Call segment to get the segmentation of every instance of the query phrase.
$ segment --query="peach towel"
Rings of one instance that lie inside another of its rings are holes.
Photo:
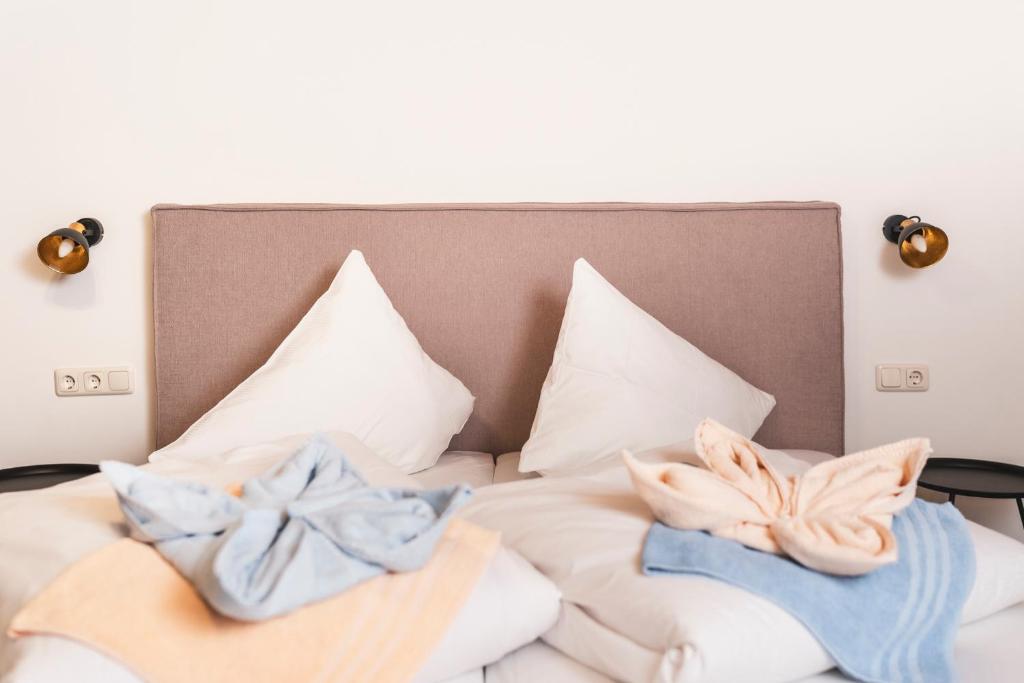
[[[77,639],[118,660],[150,683],[245,681],[249,683],[291,681],[398,682],[412,679],[441,639],[489,563],[498,546],[499,534],[454,518],[426,566],[415,572],[381,575],[333,597],[278,618],[256,623],[237,622],[211,611],[188,582],[150,546],[128,539],[120,540],[77,562],[30,602],[13,619],[8,634],[14,638],[44,633]]]
[[[891,529],[893,515],[913,502],[917,481],[931,451],[928,439],[910,439],[820,463],[799,476],[781,477],[765,459],[758,445],[708,418],[695,431],[696,467],[679,463],[643,464],[627,452],[622,453],[636,489],[659,521],[674,528],[706,531],[759,550],[789,556],[811,569],[838,575],[860,575],[898,560],[898,547]]]

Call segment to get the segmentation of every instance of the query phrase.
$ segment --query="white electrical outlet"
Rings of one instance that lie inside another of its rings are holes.
[[[55,372],[55,387],[57,395],[69,394],[73,394],[79,391],[81,386],[81,376],[77,373],[59,370]]]
[[[134,375],[132,369],[124,366],[104,367],[94,367],[85,368],[63,368],[54,370],[55,393],[59,396],[80,396],[129,394],[134,392]]]
[[[101,390],[103,386],[101,375],[97,372],[90,371],[83,375],[84,389],[89,392],[96,392]]]
[[[876,390],[886,392],[920,392],[928,390],[930,381],[928,365],[919,364],[887,364],[876,366]]]

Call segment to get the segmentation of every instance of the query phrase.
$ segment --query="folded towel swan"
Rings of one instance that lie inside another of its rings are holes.
[[[709,418],[698,425],[695,434],[695,466],[677,463],[643,464],[626,451],[623,456],[636,489],[658,520],[675,529],[703,530],[765,552],[787,555],[806,567],[831,574],[850,576],[864,574],[898,560],[898,546],[892,530],[892,516],[913,502],[917,480],[932,450],[927,439],[910,439],[820,463],[800,476],[781,477],[764,457],[759,446]]]

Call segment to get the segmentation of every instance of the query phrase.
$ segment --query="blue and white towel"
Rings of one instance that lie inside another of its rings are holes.
[[[696,574],[715,578],[756,593],[786,610],[805,625],[848,677],[872,683],[944,683],[956,680],[952,651],[961,611],[975,580],[974,548],[962,515],[950,504],[937,505],[916,500],[894,519],[893,530],[899,545],[899,561],[862,576],[838,577],[810,570],[786,558],[747,548],[737,542],[715,537],[704,532],[677,530],[655,522],[646,539],[641,562],[647,575]]]
[[[214,609],[232,618],[251,621],[274,617],[338,593],[358,583],[388,571],[411,571],[421,568],[431,556],[453,512],[467,500],[471,492],[463,485],[429,491],[371,488],[332,442],[318,434],[303,448],[262,475],[245,482],[240,498],[199,483],[163,478],[120,462],[103,462],[100,467],[114,487],[133,538],[151,544],[185,576]]]

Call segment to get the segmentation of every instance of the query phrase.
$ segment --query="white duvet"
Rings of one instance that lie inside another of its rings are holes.
[[[557,625],[542,638],[563,653],[610,677],[634,683],[654,681],[689,683],[699,681],[768,682],[798,680],[833,668],[833,662],[809,632],[798,621],[768,601],[721,582],[698,576],[646,577],[639,572],[640,549],[652,520],[650,511],[633,490],[624,466],[618,465],[585,476],[544,478],[501,484],[483,489],[465,512],[468,519],[503,532],[503,543],[513,548],[554,581],[563,594],[563,607]],[[977,583],[964,612],[964,621],[972,621],[1024,600],[1024,545],[990,530],[970,524],[977,555]],[[789,473],[810,465],[776,452],[779,470]]]
[[[21,606],[76,560],[125,535],[121,514],[109,485],[98,475],[48,489],[0,495],[0,624],[3,631]],[[417,683],[443,680],[477,668],[532,640],[552,625],[558,615],[559,595],[552,584],[515,553],[502,548],[496,556],[418,678]],[[138,677],[115,661],[81,644],[59,637],[37,636],[14,640],[0,634],[0,680],[4,683],[47,683],[64,680],[85,683],[138,683]],[[260,473],[274,462],[293,453],[305,437],[295,437],[198,461],[168,460],[145,466],[155,472],[226,487]],[[418,487],[414,480],[380,459],[348,434],[330,434],[372,485]]]

